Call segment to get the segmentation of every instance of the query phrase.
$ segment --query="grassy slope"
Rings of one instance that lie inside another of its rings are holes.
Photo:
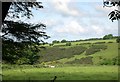
[[[99,40],[95,41],[97,40],[94,41],[84,41],[84,43],[87,42],[86,43],[90,42],[88,43],[102,42],[107,42],[103,45],[107,45],[107,49],[96,53],[91,55],[89,55],[93,57],[93,63],[96,64],[100,63],[100,60],[101,62],[104,58],[107,59],[111,59],[117,56],[118,56],[118,45],[115,41],[117,40],[113,39],[111,40]],[[64,63],[70,61],[72,61],[76,59],[80,59],[84,57],[88,57],[85,55],[85,52],[79,55],[74,55],[74,57],[68,58],[64,58],[57,61]],[[76,46],[77,43],[78,45],[78,42],[74,42],[73,41],[72,46]],[[88,48],[89,45],[87,43],[86,45],[82,45]],[[112,43],[107,43],[109,42],[114,42]],[[79,44],[81,43],[83,42],[79,42]],[[102,59],[100,59],[101,56]]]

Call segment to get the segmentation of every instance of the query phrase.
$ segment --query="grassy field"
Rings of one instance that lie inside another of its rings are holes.
[[[72,67],[66,67],[50,68],[26,68],[22,69],[24,68],[18,69],[17,68],[15,69],[3,70],[3,80],[51,80],[55,77],[53,76],[57,76],[57,80],[117,80],[118,78],[118,67],[116,66],[76,66]]]

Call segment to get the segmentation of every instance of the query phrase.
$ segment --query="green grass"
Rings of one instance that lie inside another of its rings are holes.
[[[56,68],[58,67],[54,68],[33,68],[19,69],[15,69],[3,70],[3,80],[52,80],[56,74],[57,77],[57,80],[117,80],[118,78],[118,67],[116,66],[85,66],[87,67],[83,66],[76,66],[72,67],[60,67]]]
[[[107,49],[103,50],[100,51],[90,55],[88,55],[94,57],[92,58],[94,65],[98,65],[101,61],[104,61],[104,59],[108,59],[112,60],[114,58],[118,56],[118,43],[117,43],[113,41],[114,43],[105,43],[103,44],[107,46]],[[69,58],[65,58],[58,60],[58,61],[63,63],[71,61],[74,61],[75,59],[79,59],[87,57],[85,54],[85,52],[79,55],[74,55],[74,57]],[[89,48],[89,47],[90,46],[86,44],[84,47],[86,46],[89,46],[87,48]],[[111,40],[107,41],[109,42]],[[102,43],[101,45],[103,45]],[[101,58],[101,59],[100,60],[100,58]]]
[[[48,45],[44,45],[47,49],[47,50],[42,52],[43,54],[42,56],[40,53],[41,59],[40,57],[40,61],[43,61],[42,64],[37,64],[38,67],[34,67],[30,65],[25,65],[21,66],[17,65],[14,66],[14,65],[3,64],[3,80],[51,80],[55,77],[53,76],[57,76],[57,80],[117,80],[118,78],[118,67],[115,65],[107,66],[109,65],[103,66],[105,65],[100,65],[100,62],[103,62],[105,58],[106,59],[112,60],[114,58],[118,56],[118,45],[115,40],[116,39],[113,39],[109,40],[101,40],[85,41],[75,42],[71,42],[72,45],[70,46],[63,46],[66,44],[64,43],[53,44],[57,47],[51,47],[47,44]],[[90,48],[92,44],[97,45],[99,44],[94,44],[99,42],[106,42],[98,45],[106,45],[107,47],[107,49],[103,50],[102,49],[99,51],[88,55],[84,55],[86,54],[86,50]],[[92,56],[92,59],[93,65],[72,64],[66,64],[66,62],[70,62],[73,61],[76,63],[75,59],[78,63],[81,58],[82,59],[88,57],[88,56]],[[43,65],[46,64],[54,65],[57,67],[53,68],[43,68],[42,65]],[[44,60],[50,60],[46,62],[45,62]],[[112,43],[107,43],[109,42],[114,42]],[[86,43],[90,43],[91,44],[86,44]],[[63,56],[63,57],[61,56],[62,54]],[[64,45],[62,46],[59,45]],[[83,52],[80,51],[85,51]],[[83,47],[80,47],[81,46]],[[83,49],[84,48],[86,49]],[[46,53],[47,52],[49,53]]]

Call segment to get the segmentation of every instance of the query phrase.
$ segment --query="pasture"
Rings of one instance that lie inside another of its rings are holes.
[[[103,40],[87,41],[75,42],[71,42],[71,46],[66,46],[65,43],[59,43],[52,45],[54,46],[44,45],[46,48],[47,49],[43,49],[39,52],[40,56],[39,61],[34,65],[15,65],[3,64],[2,69],[3,67],[3,74],[2,72],[3,78],[3,80],[51,80],[55,77],[53,76],[57,76],[57,80],[117,80],[118,78],[118,43],[116,43],[116,39],[112,39],[110,40]]]
[[[118,78],[118,67],[116,66],[68,66],[66,67],[47,68],[34,68],[30,67],[26,68],[7,69],[3,69],[3,80],[51,80],[55,77],[53,76],[57,76],[57,80],[117,80]]]

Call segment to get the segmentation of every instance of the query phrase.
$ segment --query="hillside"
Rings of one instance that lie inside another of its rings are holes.
[[[43,49],[40,53],[40,63],[53,64],[75,64],[84,65],[88,64],[93,65],[110,65],[117,64],[118,52],[118,43],[116,43],[116,39],[113,39],[109,40],[99,40],[85,41],[75,42],[71,42],[71,46],[66,46],[66,43],[57,43],[52,46],[48,46],[47,44],[46,49]]]
[[[3,80],[44,80],[50,80],[57,76],[57,80],[117,80],[118,78],[118,61],[117,63],[118,55],[118,44],[115,39],[110,39],[112,40],[103,40],[87,41],[75,42],[71,42],[71,44],[70,46],[66,46],[66,43],[59,43],[52,45],[54,46],[45,45],[46,48],[41,50],[39,53],[40,57],[38,64],[30,65],[18,65],[4,64],[2,65],[3,71],[2,70]],[[53,66],[54,66],[54,68],[50,67]]]

